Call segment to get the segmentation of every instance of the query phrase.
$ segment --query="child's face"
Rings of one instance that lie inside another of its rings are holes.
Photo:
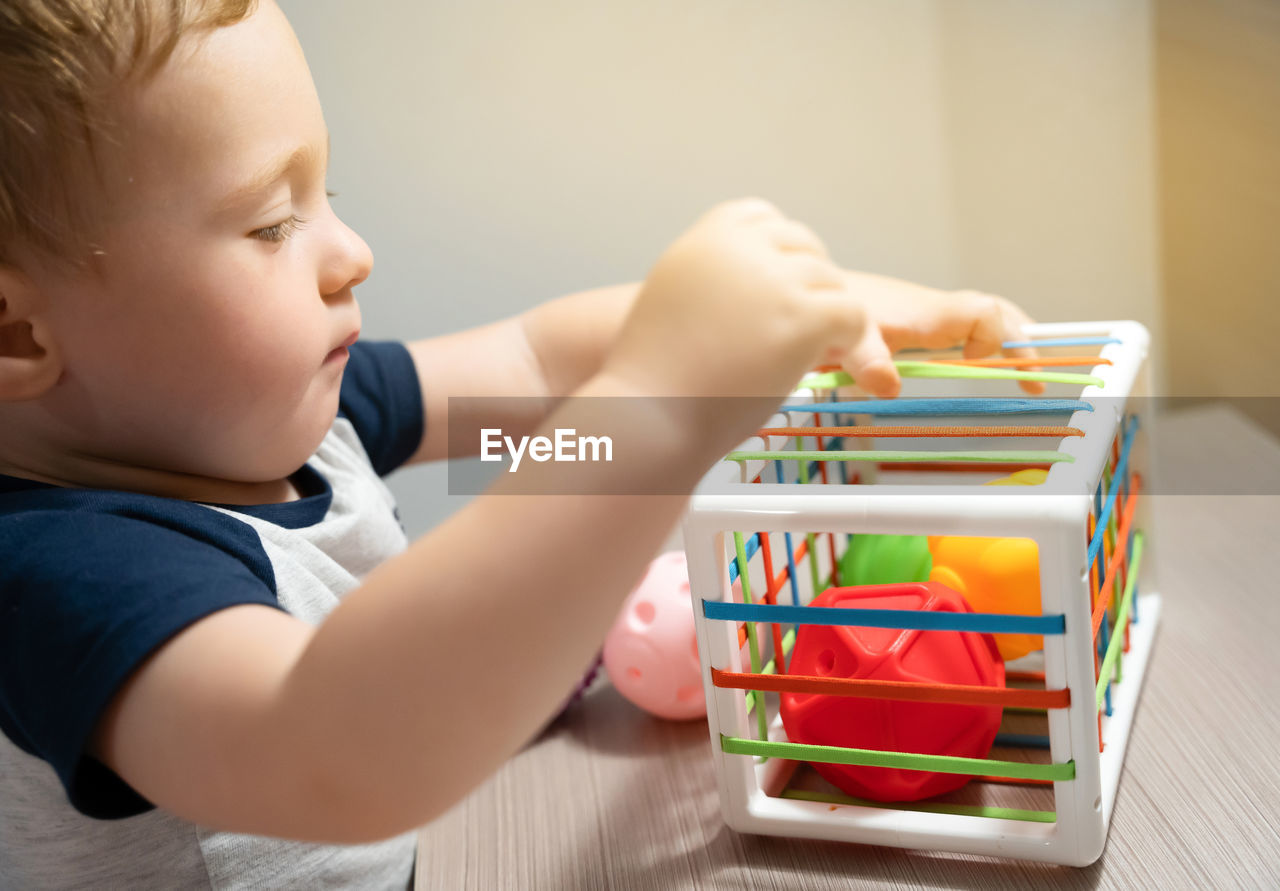
[[[41,273],[65,370],[61,382],[45,398],[46,407],[69,450],[108,461],[240,482],[276,481],[295,471],[315,449],[334,418],[346,353],[333,351],[357,332],[361,318],[351,288],[369,275],[373,260],[367,245],[335,216],[326,197],[327,131],[306,63],[284,16],[272,2],[264,2],[258,12],[239,24],[186,38],[158,76],[122,101],[120,143],[101,152],[109,211],[100,253],[88,271]]]

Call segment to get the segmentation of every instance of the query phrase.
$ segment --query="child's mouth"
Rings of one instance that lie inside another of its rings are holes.
[[[332,362],[344,361],[349,355],[348,347],[356,342],[359,336],[359,331],[357,330],[350,335],[345,341],[331,351],[326,357],[324,361],[326,365]]]

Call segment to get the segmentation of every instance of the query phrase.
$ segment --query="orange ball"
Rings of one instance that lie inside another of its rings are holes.
[[[1033,540],[1024,538],[998,538],[939,536],[928,539],[933,561],[930,579],[960,592],[975,612],[1041,615],[1041,598],[1037,544]],[[1001,656],[1007,661],[1019,658],[1043,647],[1042,635],[1004,633],[994,635]]]
[[[974,611],[1038,616],[1042,611],[1037,546],[1033,540],[1021,538],[995,538],[940,536],[928,539],[933,562],[930,578],[962,593]],[[1007,662],[1043,648],[1042,636],[1029,634],[996,634],[995,639],[1002,656]],[[985,483],[990,486],[1033,485],[1044,484],[1048,474],[1043,469],[1028,469]]]

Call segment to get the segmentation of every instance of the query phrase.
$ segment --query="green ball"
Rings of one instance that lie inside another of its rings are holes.
[[[928,581],[933,566],[926,536],[911,535],[858,534],[851,536],[847,547],[840,560],[839,579],[840,586],[877,585]]]

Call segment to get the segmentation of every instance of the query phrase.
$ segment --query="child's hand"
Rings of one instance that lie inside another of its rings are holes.
[[[846,272],[846,279],[852,292],[867,309],[871,320],[876,324],[888,350],[893,352],[912,347],[935,349],[963,345],[965,358],[977,358],[1000,352],[1002,341],[1024,339],[1023,327],[1033,320],[1015,304],[1004,298],[972,291],[946,292],[888,277],[858,272]],[[1038,394],[1045,390],[1042,383],[1023,380],[1020,384],[1027,393]],[[1035,357],[1033,349],[1015,348],[1004,352],[1011,357]]]
[[[646,279],[604,370],[648,394],[678,396],[728,396],[782,397],[791,390],[804,372],[820,361],[840,361],[871,391],[887,396],[898,383],[882,339],[868,320],[863,302],[852,294],[844,273],[832,263],[822,243],[808,228],[783,216],[771,204],[753,198],[716,206],[666,250]]]

